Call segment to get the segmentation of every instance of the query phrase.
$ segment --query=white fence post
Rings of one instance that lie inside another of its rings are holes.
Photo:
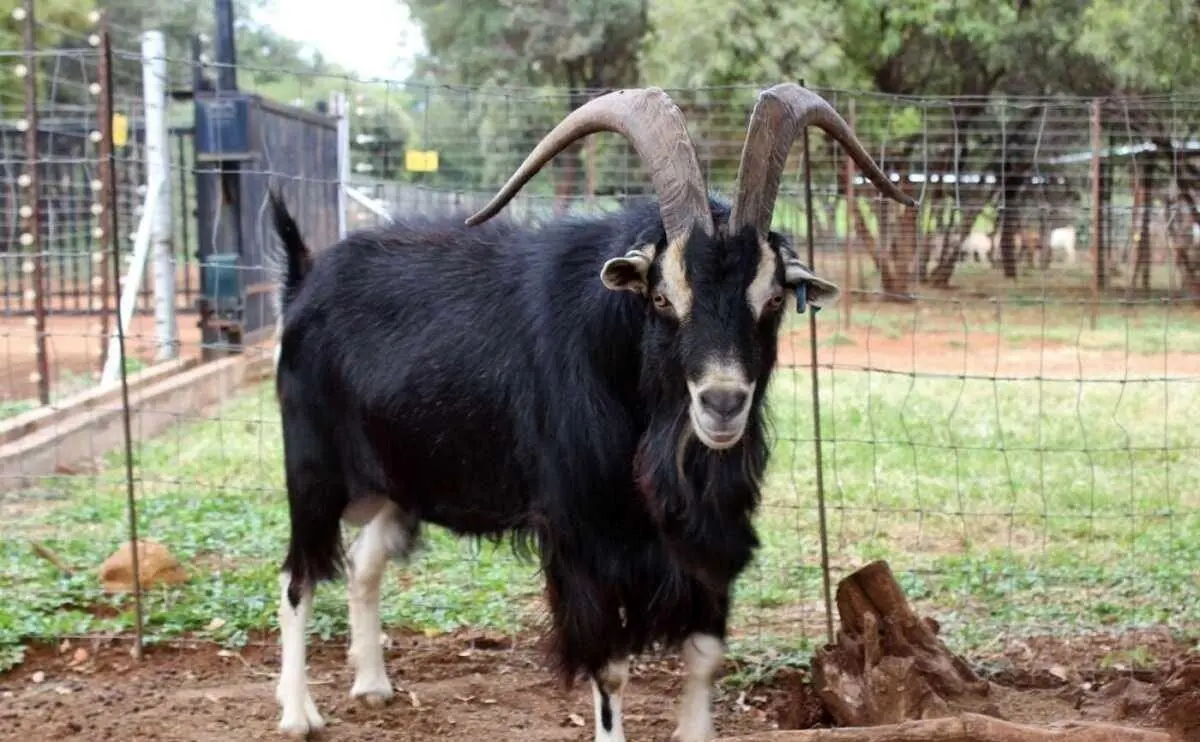
[[[348,232],[347,193],[346,189],[350,187],[351,165],[350,158],[350,109],[348,96],[344,93],[335,92],[332,97],[332,112],[337,118],[337,156],[339,185],[338,190],[338,233],[339,239],[344,238]]]
[[[168,178],[149,181],[143,212],[134,237],[134,249],[131,261],[120,287],[121,295],[118,308],[120,327],[127,337],[152,242],[151,230],[152,216],[165,194]],[[99,388],[108,388],[119,380],[120,364],[120,337],[115,325],[111,331]]]
[[[164,34],[158,31],[146,31],[142,38],[142,69],[145,111],[145,146],[148,184],[159,183],[162,190],[157,201],[147,198],[147,204],[156,203],[155,212],[149,215],[154,256],[153,287],[154,291],[157,362],[176,358],[179,352],[178,333],[176,316],[175,261],[173,250],[172,199],[170,171],[171,159],[169,144],[167,116],[167,70]]]

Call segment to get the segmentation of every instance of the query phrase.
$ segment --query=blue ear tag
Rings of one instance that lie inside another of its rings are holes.
[[[803,314],[807,305],[808,284],[804,281],[800,281],[794,288],[797,302],[797,312]],[[814,306],[814,313],[817,309]]]

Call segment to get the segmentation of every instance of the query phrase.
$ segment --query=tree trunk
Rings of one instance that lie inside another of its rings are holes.
[[[899,236],[893,222],[896,213],[891,202],[875,202],[880,204],[877,210],[873,209],[878,227],[878,240],[872,239],[863,224],[860,232],[875,262],[880,275],[881,287],[885,300],[902,302],[911,301],[909,293],[909,270],[907,264],[898,259],[901,250],[897,245]]]
[[[912,284],[914,277],[918,274],[917,263],[919,258],[918,233],[919,208],[904,208],[898,213],[897,238],[895,245],[895,263],[903,274],[903,281],[907,291]]]
[[[1099,192],[1099,200],[1100,216],[1097,234],[1093,235],[1092,239],[1095,251],[1092,255],[1095,259],[1096,284],[1102,293],[1108,286],[1109,257],[1109,234],[1108,225],[1110,221],[1111,169],[1109,163],[1101,161],[1100,165]]]
[[[1139,220],[1134,260],[1135,264],[1129,283],[1130,288],[1135,288],[1140,278],[1144,292],[1150,289],[1151,244],[1150,233],[1150,220],[1153,202],[1152,193],[1153,176],[1155,168],[1154,160],[1139,169],[1135,194],[1135,217]]]
[[[1018,205],[1019,193],[1024,179],[1014,173],[1006,175],[1000,223],[1001,236],[999,248],[1000,258],[1004,276],[1011,279],[1016,279],[1018,275],[1017,252],[1015,242],[1020,224]]]
[[[1176,175],[1176,187],[1178,192],[1177,201],[1183,204],[1187,219],[1176,220],[1179,224],[1175,244],[1176,262],[1182,269],[1181,281],[1185,297],[1192,301],[1200,301],[1200,251],[1194,246],[1192,224],[1200,221],[1200,209],[1191,193]]]
[[[963,212],[959,227],[953,228],[948,226],[944,236],[944,247],[936,265],[930,277],[930,285],[935,288],[948,288],[949,283],[958,264],[959,248],[964,237],[979,216],[986,204],[981,204],[971,209]]]

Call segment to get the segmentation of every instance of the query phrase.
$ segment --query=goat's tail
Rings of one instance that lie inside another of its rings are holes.
[[[312,254],[302,237],[297,225],[277,191],[273,188],[268,188],[268,197],[270,202],[275,230],[283,244],[286,258],[286,265],[281,282],[281,309],[286,309],[297,292],[312,266]]]

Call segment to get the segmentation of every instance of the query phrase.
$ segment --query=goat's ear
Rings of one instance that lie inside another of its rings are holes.
[[[614,291],[625,290],[645,295],[648,290],[648,274],[656,252],[655,245],[645,245],[628,251],[623,257],[611,259],[604,264],[601,273],[601,280],[607,288]]]
[[[808,288],[806,292],[808,304],[821,308],[835,304],[840,296],[840,289],[837,285],[818,276],[803,262],[799,258],[790,240],[771,234],[771,241],[776,248],[783,264],[785,286],[793,290],[803,284]]]

